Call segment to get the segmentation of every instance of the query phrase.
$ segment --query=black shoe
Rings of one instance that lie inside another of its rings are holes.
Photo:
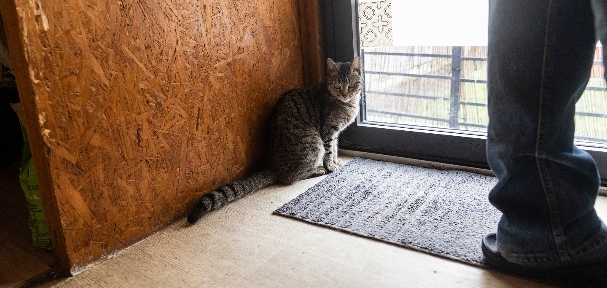
[[[496,236],[495,232],[485,236],[482,242],[482,250],[486,263],[493,268],[499,271],[514,275],[532,278],[537,280],[553,282],[561,285],[572,286],[595,287],[607,287],[607,260],[599,262],[577,266],[568,266],[549,268],[539,268],[529,267],[513,263],[508,261],[500,255],[497,249]]]

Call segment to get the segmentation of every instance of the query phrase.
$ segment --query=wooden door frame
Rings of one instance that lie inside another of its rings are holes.
[[[4,24],[8,45],[9,52],[13,63],[16,82],[20,96],[20,100],[24,109],[24,125],[28,131],[41,131],[37,106],[34,92],[29,75],[28,63],[24,51],[24,41],[28,41],[19,35],[23,35],[22,26],[18,25],[21,21],[15,2],[11,0],[4,0],[0,2],[0,12]],[[48,158],[48,148],[44,144],[42,133],[27,133],[37,174],[44,212],[50,235],[53,252],[57,260],[57,265],[60,273],[65,276],[70,275],[70,262],[67,252],[65,235],[61,226],[59,209],[51,178],[51,173]]]
[[[323,28],[321,6],[320,0],[299,0],[299,14],[302,56],[302,60],[304,83],[306,87],[317,85],[323,81],[325,74],[325,65],[323,47],[323,37],[322,32]]]

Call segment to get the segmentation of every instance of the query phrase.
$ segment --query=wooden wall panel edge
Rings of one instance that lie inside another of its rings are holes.
[[[320,0],[299,0],[299,16],[301,40],[303,75],[304,83],[305,87],[317,85],[324,80],[325,72],[325,62],[323,50],[322,35],[322,20],[320,6]]]
[[[4,22],[9,49],[13,63],[17,86],[25,113],[25,126],[28,132],[28,136],[36,169],[38,174],[39,186],[46,219],[51,237],[53,252],[57,259],[58,268],[60,273],[65,276],[72,275],[70,260],[67,253],[65,237],[61,224],[59,210],[51,176],[47,153],[48,147],[43,143],[41,127],[39,123],[34,91],[29,74],[29,67],[26,57],[22,27],[22,21],[26,21],[19,14],[14,0],[2,0],[0,3],[0,13]]]

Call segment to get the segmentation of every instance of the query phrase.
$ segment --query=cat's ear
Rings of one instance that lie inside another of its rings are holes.
[[[331,58],[327,58],[327,68],[330,69],[337,69],[337,65]]]
[[[356,56],[351,63],[351,69],[354,71],[358,72],[360,75],[362,72],[362,70],[360,58],[359,56]]]

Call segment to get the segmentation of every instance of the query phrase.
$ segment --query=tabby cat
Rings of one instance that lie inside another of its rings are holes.
[[[327,62],[327,73],[325,83],[307,89],[296,89],[285,92],[280,98],[273,109],[270,125],[270,149],[267,161],[267,168],[204,195],[196,204],[188,216],[187,221],[193,224],[209,211],[274,183],[290,184],[296,181],[318,176],[332,172],[339,168],[342,163],[337,157],[337,141],[339,133],[355,120],[359,108],[360,92],[362,87],[361,64],[359,57],[355,57],[353,61],[344,63],[336,62],[329,58]]]

